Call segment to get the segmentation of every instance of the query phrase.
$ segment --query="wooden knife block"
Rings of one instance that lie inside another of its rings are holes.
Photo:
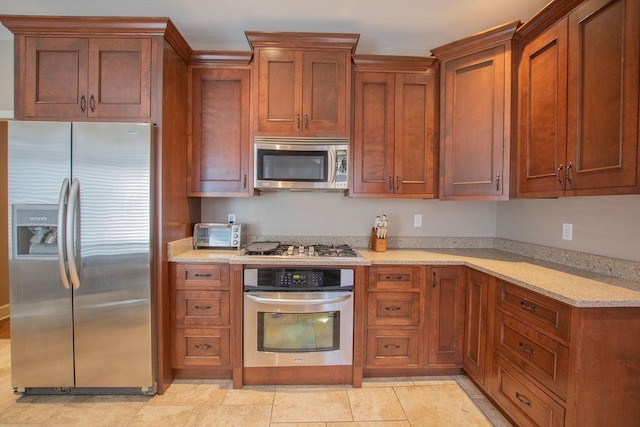
[[[387,242],[386,238],[378,238],[376,235],[376,229],[372,227],[370,242],[370,249],[377,252],[385,252],[387,248]]]

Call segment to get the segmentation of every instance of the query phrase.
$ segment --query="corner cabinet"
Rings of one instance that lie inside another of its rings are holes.
[[[489,323],[493,316],[488,316],[494,304],[489,305],[495,279],[491,276],[468,267],[467,271],[465,291],[465,315],[464,348],[464,368],[467,374],[479,385],[485,387],[487,375],[490,370],[490,355],[491,343],[489,337],[493,335],[489,333],[491,327]]]
[[[58,120],[113,119],[150,121],[152,114],[152,77],[157,69],[153,56],[153,41],[151,36],[125,34],[120,22],[113,25],[117,28],[100,36],[71,36],[73,30],[64,31],[65,37],[51,37],[61,28],[53,28],[54,22],[47,23],[44,27],[24,27],[25,22],[2,20],[15,35],[16,68],[15,93],[15,116],[19,119]],[[95,32],[100,33],[100,26],[97,22]]]
[[[540,24],[535,18],[518,32],[525,42],[519,69],[520,89],[519,94],[520,115],[519,120],[518,197],[545,197],[640,193],[639,121],[640,27],[640,3],[632,0],[591,0],[585,2],[547,27],[548,13],[539,18]]]
[[[231,197],[250,196],[252,191],[250,123],[250,69],[248,65],[251,58],[251,53],[238,53],[230,59],[230,53],[215,54],[210,52],[196,65],[190,65],[189,86],[189,145],[190,149],[189,186],[189,196],[222,196]]]
[[[353,57],[355,66],[354,79],[354,132],[352,162],[352,182],[349,193],[350,197],[386,197],[437,198],[436,135],[436,92],[437,75],[433,58],[390,56],[368,56],[362,55]]]
[[[313,136],[336,137],[350,137],[351,109],[351,56],[359,38],[358,34],[245,32],[246,36],[254,52],[254,86],[256,90],[254,131],[255,135],[302,137]]]
[[[511,144],[515,140],[511,123],[513,90],[512,85],[512,37],[520,22],[516,21],[431,50],[441,64],[440,74],[440,200],[505,200],[509,198],[511,189],[510,182]]]

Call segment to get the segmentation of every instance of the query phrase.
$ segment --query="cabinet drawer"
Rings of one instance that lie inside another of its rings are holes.
[[[518,425],[523,427],[530,426],[535,427],[539,426],[560,427],[564,425],[565,410],[563,406],[554,400],[531,382],[507,362],[496,356],[493,365],[493,378],[491,385],[490,394],[500,406]]]
[[[175,335],[174,340],[174,368],[200,366],[226,366],[230,364],[230,336],[229,329],[208,328],[204,329],[180,328],[174,330]]]
[[[566,400],[568,380],[568,363],[569,349],[563,345],[508,315],[496,309],[494,343],[495,350],[501,353],[511,361],[562,398]]]
[[[221,287],[229,287],[229,269],[228,265],[203,264],[199,265],[195,264],[176,264],[176,288],[198,288]]]
[[[409,330],[369,330],[367,334],[366,362],[367,366],[376,367],[416,367],[418,362],[419,335],[417,330],[413,329]]]
[[[554,300],[507,283],[497,279],[496,298],[496,306],[510,312],[515,316],[520,318],[528,324],[534,325],[538,329],[553,335],[568,342],[570,338],[571,307]]]
[[[412,290],[419,291],[421,286],[422,276],[422,267],[416,267],[408,266],[404,267],[392,266],[375,266],[369,268],[369,276],[368,280],[369,290]]]
[[[370,292],[368,295],[368,313],[367,318],[369,326],[384,326],[388,325],[407,326],[418,326],[420,321],[420,293],[411,292],[385,293]]]
[[[199,325],[207,325],[214,326],[229,325],[229,291],[207,291],[177,290],[175,302],[175,317],[176,325],[186,326]]]

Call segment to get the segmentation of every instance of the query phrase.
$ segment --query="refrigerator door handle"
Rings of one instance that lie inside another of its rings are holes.
[[[72,183],[69,192],[66,221],[65,228],[66,226],[65,234],[66,246],[67,260],[71,282],[74,289],[78,289],[80,286],[80,281],[76,262],[75,249],[75,220],[79,195],[79,190],[80,182],[76,177]]]
[[[67,213],[67,201],[69,189],[69,179],[65,178],[63,181],[60,192],[58,208],[57,227],[57,246],[59,270],[62,283],[65,289],[70,289],[69,277],[67,268],[66,247],[66,238],[65,225]]]

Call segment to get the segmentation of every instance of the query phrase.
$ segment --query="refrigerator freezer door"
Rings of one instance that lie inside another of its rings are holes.
[[[74,248],[80,284],[74,292],[76,387],[151,387],[155,382],[152,289],[153,268],[151,230],[152,226],[153,150],[153,126],[148,124],[104,123],[73,123],[73,145],[72,178],[79,181],[79,191],[73,224]]]
[[[71,124],[60,122],[51,123],[39,122],[9,122],[8,167],[9,195],[9,253],[11,324],[12,386],[19,389],[35,387],[72,387],[74,383],[73,358],[72,303],[71,291],[63,286],[56,251],[46,256],[26,249],[18,257],[16,224],[33,222],[35,231],[37,222],[46,216],[45,212],[56,212],[63,181],[70,173],[71,151]],[[14,216],[15,212],[32,212],[18,222]],[[30,227],[23,225],[21,231],[27,231]],[[26,241],[35,247],[40,243]],[[50,241],[51,248],[57,246]],[[56,225],[55,218],[50,224]],[[40,209],[44,214],[37,214]]]

